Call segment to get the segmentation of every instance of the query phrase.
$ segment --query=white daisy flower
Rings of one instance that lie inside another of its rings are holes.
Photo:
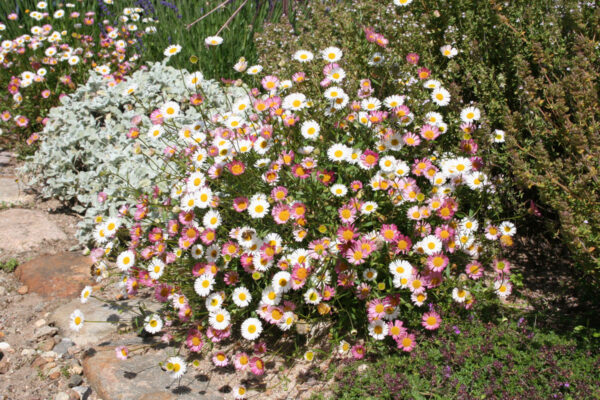
[[[135,263],[135,254],[132,250],[128,250],[123,252],[117,257],[117,267],[121,270],[125,272],[129,270]]]
[[[272,281],[272,287],[276,292],[281,293],[285,293],[289,291],[291,287],[291,274],[286,271],[279,271],[273,276]]]
[[[311,140],[315,140],[318,138],[320,130],[320,126],[319,125],[316,121],[312,120],[308,120],[303,123],[301,127],[301,133],[304,138]]]
[[[384,340],[388,333],[388,326],[381,318],[370,323],[368,327],[369,334],[376,340]]]
[[[352,150],[346,146],[340,143],[336,143],[330,147],[327,151],[327,153],[329,160],[339,162],[343,161],[347,161]]]
[[[154,258],[152,261],[148,266],[148,269],[149,275],[152,279],[157,280],[162,276],[164,272],[165,264],[159,259]]]
[[[341,184],[335,184],[331,186],[330,190],[332,194],[336,197],[340,197],[345,196],[348,190],[345,185]]]
[[[229,312],[224,309],[220,308],[216,310],[209,313],[209,323],[214,329],[221,330],[225,329],[229,326],[231,317]]]
[[[449,104],[451,98],[450,94],[445,88],[439,87],[432,92],[431,98],[433,102],[439,106],[445,106]]]
[[[249,290],[242,286],[240,286],[233,291],[232,298],[234,303],[239,307],[243,308],[247,307],[250,303],[252,299],[252,297],[249,291]]]
[[[144,321],[144,329],[148,332],[152,334],[158,333],[158,332],[162,330],[163,324],[162,320],[161,319],[157,314],[153,314],[153,315],[146,316],[145,320]]]
[[[171,45],[166,48],[163,53],[165,57],[170,57],[177,54],[181,51],[182,47],[181,46],[176,44],[177,45]]]
[[[293,58],[295,60],[301,62],[308,62],[313,60],[314,56],[310,51],[303,50],[299,50],[294,53]]]
[[[342,51],[339,48],[335,47],[327,47],[327,48],[321,51],[321,55],[324,60],[330,63],[333,63],[339,61],[343,55]]]
[[[180,357],[171,357],[167,360],[166,365],[166,369],[170,374],[171,379],[177,379],[184,375],[187,369],[185,361]]]
[[[470,123],[474,121],[476,121],[480,119],[480,111],[478,108],[474,107],[466,107],[466,108],[462,110],[460,116],[462,121],[466,123]]]
[[[205,39],[205,44],[208,46],[217,46],[223,43],[223,38],[219,36],[210,36]]]
[[[70,328],[75,331],[79,331],[83,326],[84,322],[84,316],[82,312],[78,309],[71,314],[70,319]]]
[[[81,303],[86,303],[91,295],[93,291],[93,288],[90,286],[85,286],[80,295]]]
[[[201,297],[207,297],[212,290],[215,280],[213,275],[208,273],[204,273],[197,278],[194,283],[194,288],[197,294]]]
[[[247,319],[242,323],[241,328],[241,333],[243,337],[247,340],[253,341],[259,337],[262,331],[262,324],[260,320],[252,317]]]
[[[316,289],[312,288],[310,288],[305,292],[304,297],[306,303],[309,304],[316,305],[320,303],[322,299],[321,295],[320,295]]]

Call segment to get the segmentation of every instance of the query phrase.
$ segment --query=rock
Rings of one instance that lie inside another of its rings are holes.
[[[0,179],[0,204],[4,203],[8,205],[23,204],[27,203],[33,200],[33,195],[26,193],[27,188],[23,183],[19,181],[14,177],[10,177],[2,176]],[[1,160],[0,164],[2,164]]]
[[[0,374],[6,374],[10,369],[10,365],[9,360],[7,357],[3,357],[0,361]]]
[[[43,353],[42,352],[41,356],[46,359],[56,359],[58,356],[58,354],[53,351],[47,351]]]
[[[28,357],[33,355],[36,354],[36,350],[34,349],[23,349],[21,353],[21,356]]]
[[[32,362],[31,366],[34,368],[39,368],[48,363],[50,361],[48,361],[42,357],[38,357]]]
[[[70,400],[70,397],[68,393],[64,392],[60,392],[56,395],[55,400]]]
[[[42,371],[46,372],[56,367],[57,366],[56,362],[50,362],[42,366]]]
[[[55,367],[49,371],[48,374],[48,378],[54,380],[58,379],[61,375],[61,372],[59,367]]]
[[[78,394],[80,400],[86,400],[90,395],[92,391],[91,391],[90,387],[86,386],[77,386],[72,388],[72,390]]]
[[[69,373],[73,374],[74,375],[82,375],[83,373],[83,367],[79,365],[76,365],[72,366],[68,369]]]
[[[0,297],[5,295],[7,291],[6,292],[6,288],[4,286],[0,286]]]
[[[47,321],[44,319],[39,319],[34,323],[34,327],[37,329],[38,329],[47,324]]]
[[[93,263],[91,258],[82,256],[76,253],[67,252],[54,255],[44,255],[19,266],[15,272],[18,279],[29,286],[30,290],[47,298],[74,298],[79,297],[82,289],[87,285],[92,283],[90,270]]]
[[[58,328],[49,326],[46,325],[34,331],[34,338],[39,340],[40,339],[48,337],[52,337],[58,333]]]
[[[136,316],[135,312],[140,302],[137,298],[136,300],[130,300],[116,301],[108,303],[96,301],[89,301],[83,305],[79,300],[74,300],[61,306],[54,311],[49,318],[60,330],[64,334],[68,334],[75,345],[83,347],[99,343],[105,338],[112,335],[116,332],[119,321],[127,321]],[[115,323],[84,323],[82,328],[77,332],[70,329],[70,316],[76,308],[83,313],[86,320],[101,321],[112,321]],[[153,310],[157,309],[159,305],[157,302],[147,302],[150,308],[155,307]]]
[[[68,392],[69,396],[69,400],[79,400],[80,398],[80,394],[77,392],[73,390],[71,390]]]
[[[89,384],[97,396],[105,400],[139,400],[143,399],[162,400],[190,400],[199,398],[198,392],[207,391],[200,398],[204,400],[223,399],[223,394],[218,392],[217,385],[210,385],[210,382],[200,382],[193,379],[193,370],[184,376],[186,391],[177,394],[173,393],[178,385],[158,365],[158,361],[165,360],[173,349],[149,350],[146,354],[136,355],[125,360],[120,360],[115,357],[115,344],[104,346],[98,346],[83,359],[84,374]]]
[[[68,338],[62,338],[60,342],[54,347],[53,351],[60,355],[63,355],[67,354],[70,347],[74,346],[74,344],[72,340]]]
[[[71,387],[79,386],[83,381],[83,377],[82,379],[81,375],[73,375],[69,378],[68,383],[68,387],[73,388]]]
[[[2,351],[4,352],[10,349],[11,349],[11,347],[9,343],[5,342],[0,342],[0,351]]]
[[[19,293],[17,294],[23,295],[27,294],[29,291],[29,287],[27,285],[23,285],[19,287],[17,291]]]
[[[69,240],[67,236],[55,223],[51,221],[48,214],[39,210],[32,210],[13,208],[0,212],[0,227],[6,228],[0,230],[0,251],[7,256],[13,256],[17,254],[24,253],[39,247],[48,242]]]
[[[38,343],[38,349],[43,350],[41,351],[46,352],[54,349],[55,343],[53,338],[47,338]]]

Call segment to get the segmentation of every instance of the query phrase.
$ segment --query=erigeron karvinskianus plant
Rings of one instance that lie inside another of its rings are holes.
[[[235,70],[253,75],[259,85],[217,115],[199,105],[199,129],[193,132],[180,116],[191,105],[169,95],[158,109],[139,116],[140,146],[161,142],[170,152],[150,155],[149,169],[159,167],[154,186],[133,191],[120,208],[120,216],[97,224],[94,234],[98,247],[92,254],[117,264],[99,261],[99,271],[106,276],[119,276],[131,296],[146,287],[163,307],[149,318],[146,332],[161,333],[184,345],[191,359],[213,344],[239,339],[243,346],[257,343],[254,352],[212,353],[212,362],[219,367],[233,363],[237,370],[264,374],[264,339],[294,338],[294,328],[329,320],[331,336],[341,341],[334,351],[359,359],[383,344],[409,353],[417,343],[417,337],[443,325],[442,304],[468,309],[494,292],[503,298],[510,294],[510,264],[501,257],[502,248],[511,245],[516,229],[512,223],[499,221],[487,206],[494,195],[493,177],[488,175],[471,136],[483,119],[476,106],[462,107],[459,113],[447,110],[452,100],[443,83],[424,71],[417,55],[387,61],[400,66],[401,82],[394,78],[375,85],[367,69],[357,92],[348,90],[344,75],[344,49],[329,47],[315,53],[300,49],[293,57],[299,70],[291,78],[262,74],[263,66],[236,64]],[[385,45],[384,35],[366,37],[373,46]],[[308,350],[303,357],[312,362],[316,352]],[[310,87],[315,96],[303,94]]]

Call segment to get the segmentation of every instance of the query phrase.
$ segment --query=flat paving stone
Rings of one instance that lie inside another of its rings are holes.
[[[79,297],[82,289],[87,285],[92,283],[90,270],[93,263],[90,257],[86,257],[76,253],[68,252],[64,252],[53,255],[42,255],[32,260],[17,267],[15,272],[18,279],[28,286],[29,290],[37,293],[47,298],[72,298]]]
[[[0,212],[0,254],[7,255],[14,255],[30,251],[43,245],[55,241],[63,241],[68,239],[66,234],[53,222],[48,218],[48,214],[40,210],[33,210],[15,208],[1,211]]]
[[[11,176],[2,176],[0,179],[0,204],[8,205],[25,204],[33,201],[34,197],[26,191],[27,187],[21,182],[16,180],[16,178]]]
[[[136,400],[140,399],[153,400],[217,400],[227,398],[232,398],[232,394],[220,392],[205,379],[205,375],[199,374],[190,366],[184,376],[179,380],[174,380],[170,378],[168,373],[162,370],[157,363],[166,361],[174,349],[169,349],[170,353],[164,349],[152,350],[142,355],[136,354],[125,360],[120,360],[115,357],[115,346],[109,345],[96,347],[86,353],[82,363],[84,374],[89,384],[97,395],[104,400]]]

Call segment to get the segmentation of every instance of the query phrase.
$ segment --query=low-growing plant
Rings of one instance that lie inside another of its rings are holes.
[[[160,142],[152,142],[151,146],[142,150],[140,143],[133,142],[132,137],[140,134],[140,124],[148,124],[147,116],[141,117],[147,110],[157,108],[170,98],[183,99],[187,102],[206,103],[205,107],[213,112],[220,112],[238,96],[245,92],[242,88],[234,86],[222,88],[214,81],[204,79],[201,72],[191,73],[168,66],[165,62],[148,65],[122,80],[92,72],[86,84],[81,86],[73,93],[61,98],[61,105],[50,110],[37,152],[29,157],[21,170],[29,179],[28,184],[39,187],[41,194],[45,197],[58,199],[75,211],[87,216],[79,225],[78,237],[84,245],[89,241],[94,221],[98,217],[116,216],[122,203],[117,200],[125,190],[156,186],[157,169],[148,167],[150,162],[160,167],[162,159],[150,160],[141,153],[163,153],[169,151],[168,146]],[[182,123],[196,125],[202,116],[191,106],[181,118]],[[112,201],[104,201],[108,196]]]
[[[0,263],[0,269],[4,271],[4,272],[13,273],[16,268],[19,264],[18,260],[13,258],[12,258]]]
[[[600,392],[595,379],[600,363],[600,357],[597,346],[582,344],[573,339],[536,329],[523,319],[512,321],[485,322],[473,315],[466,320],[455,315],[437,335],[423,338],[416,350],[409,355],[392,355],[361,362],[353,362],[341,368],[336,375],[333,399],[340,399],[426,399],[441,399],[452,398],[471,399],[494,398],[529,399],[590,399],[600,397]]]
[[[338,341],[341,353],[359,359],[392,346],[408,353],[414,349],[419,336],[443,326],[443,308],[465,309],[511,294],[510,265],[503,257],[503,248],[512,246],[517,227],[502,218],[496,203],[495,182],[478,153],[478,140],[490,140],[489,135],[479,133],[486,120],[477,106],[453,105],[453,97],[432,69],[425,67],[417,54],[363,61],[359,82],[346,79],[345,49],[332,46],[323,49],[299,50],[291,55],[297,68],[293,75],[281,76],[260,73],[270,66],[249,65],[242,59],[233,67],[254,79],[256,87],[218,114],[179,97],[165,96],[159,109],[144,106],[131,97],[131,109],[146,110],[118,132],[136,129],[143,134],[131,137],[149,160],[145,165],[157,171],[153,187],[130,187],[107,198],[109,203],[123,202],[118,217],[102,219],[93,232],[98,247],[93,250],[99,276],[118,277],[130,295],[150,290],[162,307],[145,318],[143,330],[184,345],[187,350],[167,360],[165,367],[174,379],[186,373],[186,361],[229,339],[244,339],[243,346],[256,342],[253,356],[244,351],[231,354],[216,350],[211,356],[215,366],[229,365],[263,375],[265,348],[258,340],[284,338],[296,344],[308,361],[329,355],[332,349],[317,348],[318,332],[326,331]],[[389,44],[383,33],[366,30],[366,55]],[[80,329],[85,318],[78,309],[72,315],[72,328]],[[190,112],[203,117],[191,131],[185,117]],[[165,146],[169,152],[150,152],[155,144]]]

